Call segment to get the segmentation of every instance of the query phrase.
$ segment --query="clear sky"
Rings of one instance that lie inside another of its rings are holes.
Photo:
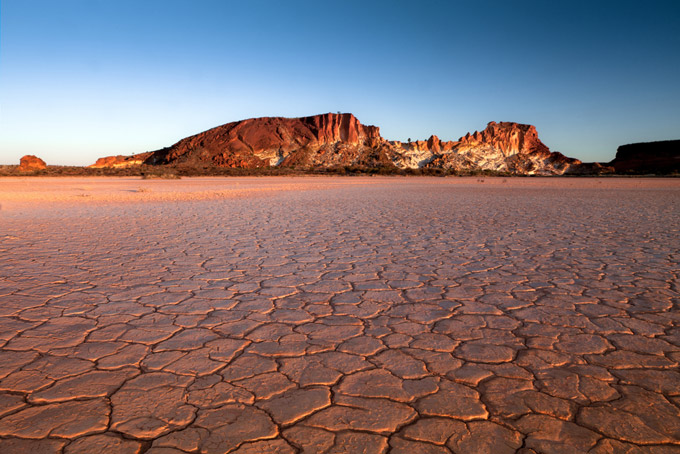
[[[680,139],[680,1],[519,1],[415,1],[175,0],[2,0],[0,4],[0,164],[16,164],[24,154],[37,154],[49,164],[86,165],[105,155],[137,153],[167,147],[180,139],[224,123],[259,116],[303,116],[338,111],[354,113],[362,123],[380,126],[382,136],[390,140],[425,139],[432,133],[447,141],[484,128],[489,121],[514,121],[536,125],[541,140],[553,150],[587,161],[610,161],[618,145],[641,141]]]

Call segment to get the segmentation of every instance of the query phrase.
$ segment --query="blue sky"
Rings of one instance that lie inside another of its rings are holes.
[[[86,165],[105,155],[138,153],[168,146],[182,138],[227,122],[259,116],[303,116],[338,111],[354,113],[362,123],[380,126],[382,136],[389,139],[425,139],[434,133],[446,141],[483,128],[490,121],[513,121],[535,125],[543,142],[553,150],[587,161],[610,161],[618,145],[640,141],[680,139],[680,2],[676,1],[420,1],[327,1],[89,0],[2,0],[0,7],[0,164],[16,164],[24,154],[37,154],[49,164]]]

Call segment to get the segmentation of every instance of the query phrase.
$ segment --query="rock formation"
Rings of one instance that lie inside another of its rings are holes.
[[[39,170],[46,169],[47,165],[43,160],[33,155],[24,155],[20,160],[19,170],[23,172]]]
[[[561,174],[578,170],[582,162],[551,151],[539,139],[534,126],[507,122],[489,123],[483,131],[465,135],[457,141],[443,141],[432,135],[428,140],[405,143],[381,138],[378,127],[362,125],[352,114],[328,114],[297,118],[267,117],[244,120],[223,125],[184,139],[167,148],[128,157],[120,156],[99,159],[92,167],[116,167],[140,164],[248,168],[273,166],[315,168],[346,166],[409,168],[439,168],[458,171],[485,170],[502,171],[520,174]]]
[[[267,117],[245,120],[226,124],[182,140],[170,147],[157,151],[147,160],[147,164],[204,164],[231,167],[239,167],[248,168],[270,166],[301,166],[359,164],[366,152],[380,146],[383,140],[377,127],[363,125],[351,114],[329,114],[298,118]]]
[[[441,168],[451,170],[488,170],[501,171],[519,174],[562,174],[568,171],[574,171],[582,163],[578,160],[566,157],[560,153],[550,151],[539,139],[534,126],[508,122],[490,122],[483,131],[466,134],[457,141],[443,142],[433,135],[426,143],[420,141],[409,144],[391,142],[394,146],[402,150],[403,159],[399,160],[400,167],[412,167]]]
[[[618,147],[615,159],[608,164],[614,167],[617,173],[624,173],[647,174],[645,173],[661,174],[680,173],[680,140],[663,141],[629,144]]]
[[[152,155],[152,152],[146,152],[130,156],[125,156],[121,155],[104,157],[100,158],[93,164],[87,167],[94,168],[105,168],[110,167],[117,168],[128,167],[141,164]]]

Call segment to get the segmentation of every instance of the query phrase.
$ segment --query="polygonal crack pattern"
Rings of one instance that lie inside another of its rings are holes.
[[[562,180],[561,185],[525,187],[514,182],[447,184],[434,179],[329,180],[324,189],[305,190],[310,181],[300,178],[297,190],[238,198],[115,205],[83,205],[2,213],[0,226],[0,452],[115,453],[333,453],[338,452],[445,453],[680,452],[680,321],[678,285],[680,233],[680,184],[649,190],[636,179],[617,189],[597,188],[597,180]]]

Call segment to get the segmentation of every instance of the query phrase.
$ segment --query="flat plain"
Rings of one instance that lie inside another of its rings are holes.
[[[604,178],[506,178],[301,177],[297,178],[196,178],[177,180],[70,178],[7,178],[0,181],[0,453],[66,453],[442,453],[655,453],[680,452],[680,294],[680,179]]]

